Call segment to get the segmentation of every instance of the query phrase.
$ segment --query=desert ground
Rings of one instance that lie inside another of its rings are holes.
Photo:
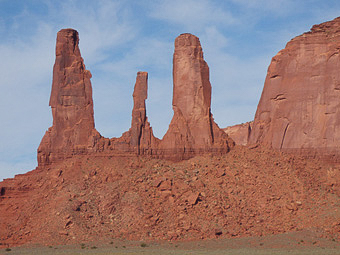
[[[325,254],[340,254],[340,241],[327,238],[320,238],[312,231],[302,231],[300,232],[293,232],[263,237],[249,237],[200,241],[176,242],[145,242],[113,240],[108,243],[84,243],[75,245],[53,246],[42,246],[38,244],[34,246],[25,246],[13,248],[1,249],[0,254],[16,254],[20,255],[39,254],[114,254],[118,255],[133,254],[159,254],[170,255],[223,254],[266,254],[270,255],[281,254],[315,254],[320,255]]]

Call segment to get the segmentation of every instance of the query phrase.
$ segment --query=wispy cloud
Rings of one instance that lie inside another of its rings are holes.
[[[80,49],[86,66],[93,74],[92,82],[95,108],[96,126],[102,134],[109,137],[118,136],[130,127],[132,103],[132,93],[137,71],[147,71],[149,75],[149,94],[147,102],[147,109],[150,122],[157,136],[161,138],[167,128],[172,116],[172,65],[173,41],[180,33],[187,32],[193,33],[200,38],[206,60],[210,68],[213,91],[212,104],[212,111],[217,122],[221,127],[252,119],[259,99],[267,69],[271,59],[285,44],[291,38],[309,29],[313,24],[323,22],[340,14],[340,2],[336,0],[323,1],[261,0],[257,1],[245,0],[152,0],[130,1],[106,0],[67,0],[61,1],[47,0],[23,1],[17,5],[12,1],[0,1],[0,60],[0,140],[0,176],[13,176],[13,173],[33,168],[36,156],[36,150],[45,131],[51,124],[51,114],[48,103],[52,79],[52,70],[54,59],[55,38],[58,30],[69,27],[77,29],[80,35]]]
[[[52,79],[52,70],[54,59],[54,53],[56,32],[62,28],[70,27],[78,29],[80,33],[80,48],[86,64],[90,70],[92,65],[97,67],[94,72],[101,72],[97,65],[111,57],[107,52],[132,40],[135,36],[136,29],[131,25],[129,20],[121,10],[121,6],[115,1],[100,1],[95,5],[84,5],[82,1],[64,1],[60,4],[52,1],[45,1],[49,19],[45,19],[44,15],[38,14],[35,10],[24,7],[15,17],[9,17],[5,26],[0,27],[0,31],[4,39],[0,44],[0,54],[1,58],[0,69],[0,115],[2,122],[0,126],[1,139],[0,150],[0,176],[12,176],[11,172],[19,172],[26,164],[16,163],[17,158],[24,158],[25,161],[36,162],[36,150],[43,135],[51,123],[51,115],[48,103]]]
[[[162,135],[163,131],[167,128],[168,123],[154,119],[154,116],[159,116],[156,112],[163,112],[162,116],[171,119],[171,105],[166,104],[171,98],[172,88],[171,84],[172,80],[172,58],[173,44],[169,42],[153,38],[143,37],[139,37],[131,49],[126,51],[124,55],[114,61],[108,61],[104,62],[98,67],[107,73],[104,78],[94,78],[93,81],[95,106],[96,124],[99,131],[105,136],[120,136],[122,131],[126,131],[130,127],[132,103],[132,94],[136,75],[138,71],[147,71],[149,74],[149,94],[147,102],[147,109],[149,118],[154,124],[153,128],[158,135]],[[124,119],[117,121],[120,116],[124,116]],[[107,109],[108,105],[112,108]]]
[[[225,9],[221,8],[219,4],[212,1],[206,0],[166,0],[164,1],[157,1],[150,13],[151,17],[166,21],[174,24],[181,25],[185,29],[192,31],[197,31],[203,26],[208,25],[212,23],[219,24],[226,26],[234,23],[236,19],[231,12]]]
[[[238,5],[242,6],[245,10],[252,10],[257,9],[255,10],[260,10],[263,12],[267,12],[269,11],[274,12],[277,14],[284,14],[292,10],[296,5],[300,5],[301,7],[301,3],[298,4],[296,1],[288,0],[274,0],[276,1],[268,0],[255,0],[257,1],[249,0],[230,0],[233,2]]]

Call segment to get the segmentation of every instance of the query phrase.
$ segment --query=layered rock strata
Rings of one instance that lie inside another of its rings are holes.
[[[291,40],[273,59],[269,67],[262,95],[258,106],[250,139],[250,144],[262,144],[276,149],[292,151],[297,151],[308,154],[320,153],[326,155],[339,154],[340,144],[340,66],[340,17],[332,21],[313,26],[310,32],[305,33]]]
[[[203,51],[199,39],[195,36],[191,34],[182,34],[175,39],[175,49],[173,57],[173,108],[174,114],[168,130],[160,144],[161,153],[172,155],[178,159],[187,158],[193,155],[208,152],[225,152],[229,151],[229,147],[233,142],[215,123],[211,113],[211,85],[209,79],[209,68],[203,57]]]
[[[46,133],[42,140],[38,150],[38,160],[39,166],[47,165],[78,154],[85,155],[92,154],[104,156],[123,155],[127,156],[142,155],[151,155],[155,157],[179,160],[207,152],[222,153],[228,152],[233,141],[220,129],[214,121],[210,110],[211,100],[211,86],[209,80],[209,68],[203,58],[203,52],[198,38],[190,34],[180,35],[175,42],[174,65],[173,73],[174,77],[174,88],[173,103],[174,115],[168,131],[162,141],[154,137],[152,129],[146,115],[146,108],[148,73],[144,72],[138,72],[133,94],[134,104],[132,114],[131,128],[119,138],[104,138],[96,130],[94,124],[91,78],[90,72],[86,70],[78,46],[79,39],[77,31],[70,29],[65,29],[58,32],[52,89],[50,102],[53,118],[53,125]]]

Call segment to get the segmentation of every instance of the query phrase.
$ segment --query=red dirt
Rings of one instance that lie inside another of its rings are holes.
[[[129,240],[190,240],[268,235],[306,229],[318,232],[323,237],[339,238],[340,223],[339,202],[340,189],[339,166],[326,164],[317,160],[307,160],[296,156],[258,148],[235,147],[231,152],[223,156],[200,156],[177,163],[144,157],[137,158],[121,157],[98,157],[78,156],[60,163],[52,164],[49,169],[37,169],[24,175],[19,175],[12,179],[8,179],[0,183],[0,242],[4,246],[13,246],[27,243],[54,244],[66,244],[105,240],[112,238],[121,238]]]

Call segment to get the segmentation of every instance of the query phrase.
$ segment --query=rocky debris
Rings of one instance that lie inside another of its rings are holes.
[[[209,79],[209,68],[203,57],[203,53],[199,39],[195,36],[191,34],[182,34],[175,39],[175,49],[173,57],[173,108],[174,114],[168,130],[164,136],[160,144],[160,148],[167,158],[183,159],[206,152],[224,153],[229,151],[231,145],[233,147],[233,142],[217,125],[214,121],[211,112],[211,85]]]
[[[47,131],[42,140],[38,149],[38,164],[41,166],[54,162],[59,161],[76,154],[82,154],[94,145],[91,144],[93,135],[99,135],[94,127],[92,92],[92,88],[90,80],[91,76],[90,71],[86,70],[78,45],[79,41],[78,32],[72,29],[62,29],[57,33],[56,50],[56,57],[53,72],[53,78],[51,94],[49,105],[51,106],[53,118],[53,125]]]
[[[0,197],[0,241],[5,247],[28,243],[37,243],[47,245],[82,243],[94,241],[104,243],[115,238],[133,240],[198,240],[203,239],[269,235],[306,229],[313,229],[332,239],[339,236],[339,226],[340,210],[338,201],[340,194],[340,182],[334,182],[330,187],[328,175],[330,166],[333,172],[340,172],[339,166],[335,165],[331,166],[318,160],[307,159],[273,150],[266,150],[260,147],[252,149],[242,146],[237,146],[224,156],[198,156],[185,161],[177,162],[141,157],[103,157],[74,155],[76,156],[50,165],[48,171],[38,170],[0,182],[0,189],[5,188],[5,194]]]
[[[246,146],[248,144],[248,140],[250,135],[253,124],[253,121],[249,121],[251,122],[248,122],[232,126],[227,127],[222,130],[236,143],[234,144]]]
[[[340,131],[340,112],[339,108],[340,86],[340,17],[334,20],[313,26],[310,32],[305,33],[293,39],[273,58],[269,67],[262,94],[255,117],[250,139],[250,144],[260,144],[281,150],[296,152],[312,156],[316,154],[328,156],[339,155]]]

